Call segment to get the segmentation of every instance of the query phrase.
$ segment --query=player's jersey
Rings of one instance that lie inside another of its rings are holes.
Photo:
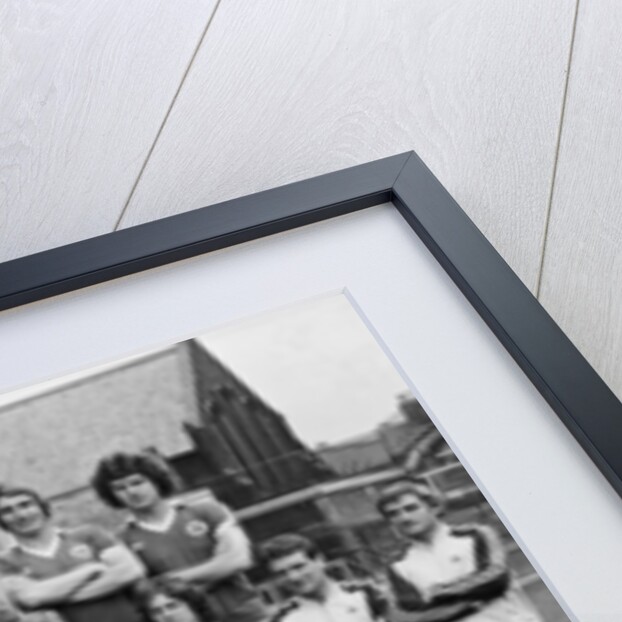
[[[380,622],[383,618],[385,603],[379,604],[379,598],[376,594],[372,595],[369,590],[376,590],[371,586],[364,586],[342,585],[331,581],[325,598],[322,602],[302,597],[295,598],[284,605],[278,613],[272,618],[271,622]]]
[[[539,622],[539,618],[530,604],[515,586],[505,562],[503,547],[495,533],[485,525],[467,525],[451,527],[441,522],[430,542],[413,543],[400,560],[390,566],[389,575],[399,608],[409,611],[429,612],[434,619],[440,621],[460,619],[467,622]]]
[[[120,536],[134,553],[141,559],[151,576],[156,576],[167,572],[195,566],[212,558],[217,544],[217,530],[235,525],[234,517],[226,507],[216,501],[205,501],[191,505],[175,505],[169,521],[163,525],[156,527],[131,519],[120,532]],[[216,614],[229,620],[237,619],[236,613],[245,610],[244,620],[262,620],[266,616],[262,600],[245,575],[239,573],[220,581],[217,585],[210,587],[207,594],[210,605]]]
[[[413,543],[402,559],[394,564],[394,569],[419,590],[425,601],[429,591],[438,584],[449,583],[462,577],[470,575],[477,570],[474,539],[456,533],[447,525],[441,524],[429,543]]]
[[[4,592],[4,590],[0,590],[0,622],[20,622],[23,616],[17,610],[11,601],[11,600]]]
[[[73,530],[59,531],[57,540],[53,549],[48,552],[37,552],[15,545],[0,555],[0,574],[9,575],[19,575],[34,579],[45,579],[60,575],[87,562],[99,560],[101,552],[119,543],[110,534],[94,526],[86,526]],[[56,612],[67,622],[108,622],[112,619],[116,622],[138,622],[140,617],[128,593],[120,592],[89,601],[65,604],[55,607]]]

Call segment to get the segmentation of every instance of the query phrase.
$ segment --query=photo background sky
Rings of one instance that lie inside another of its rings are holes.
[[[406,384],[380,347],[344,294],[335,294],[286,307],[237,322],[196,337],[204,346],[270,405],[285,416],[303,441],[311,445],[326,441],[332,442],[358,435],[375,427],[396,411],[398,396],[408,391]],[[121,365],[126,361],[148,355],[151,351],[15,391],[0,395],[0,406],[38,394],[58,386]]]

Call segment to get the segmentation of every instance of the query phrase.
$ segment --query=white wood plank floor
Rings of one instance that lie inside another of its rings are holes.
[[[344,0],[337,2],[223,0],[121,222],[122,227],[414,148],[488,236],[531,288],[537,281],[574,14],[573,0],[519,3],[392,0]]]
[[[0,6],[0,261],[412,148],[421,156],[614,389],[622,397],[622,215],[620,193],[622,75],[619,39],[622,5],[612,0],[594,3],[565,0],[506,2],[480,0],[476,2],[387,0],[288,0],[187,0],[182,3],[140,0],[119,3],[8,0]]]

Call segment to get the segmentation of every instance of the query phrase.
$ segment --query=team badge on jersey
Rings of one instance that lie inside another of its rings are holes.
[[[185,529],[186,533],[192,537],[200,537],[205,536],[208,532],[208,525],[204,522],[200,520],[192,520],[186,524]]]
[[[80,544],[75,545],[69,549],[69,554],[72,558],[80,560],[88,560],[93,559],[93,554],[91,548],[86,544]]]

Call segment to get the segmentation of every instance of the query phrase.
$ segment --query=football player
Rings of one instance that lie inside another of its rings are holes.
[[[539,622],[538,616],[514,583],[506,563],[503,546],[496,534],[490,527],[481,524],[450,526],[439,518],[440,500],[425,480],[403,480],[389,485],[382,490],[377,501],[379,511],[405,540],[404,552],[389,568],[388,574],[399,610],[422,614],[416,618],[426,621],[443,622],[457,619],[471,622]]]
[[[140,617],[128,589],[144,575],[143,567],[128,548],[104,530],[94,526],[84,526],[74,529],[58,529],[52,522],[50,506],[37,492],[26,488],[6,488],[0,490],[0,526],[14,537],[10,547],[0,555],[0,572],[4,589],[19,608],[25,611],[52,608],[67,622],[104,622],[113,619],[117,622],[139,622]]]
[[[387,602],[380,590],[371,581],[351,582],[338,582],[330,578],[326,571],[326,562],[313,543],[305,537],[295,534],[284,534],[271,539],[262,549],[264,559],[268,569],[284,592],[290,596],[273,619],[273,622],[378,622],[383,619],[387,609]]]
[[[250,542],[228,508],[214,500],[206,500],[191,504],[172,503],[169,499],[175,489],[172,473],[162,459],[151,453],[133,454],[120,453],[101,459],[92,482],[100,498],[112,507],[128,509],[131,516],[119,535],[143,562],[152,577],[162,576],[191,582],[204,586],[210,606],[217,616],[229,622],[264,622],[269,614],[263,600],[244,574],[253,564]]]

